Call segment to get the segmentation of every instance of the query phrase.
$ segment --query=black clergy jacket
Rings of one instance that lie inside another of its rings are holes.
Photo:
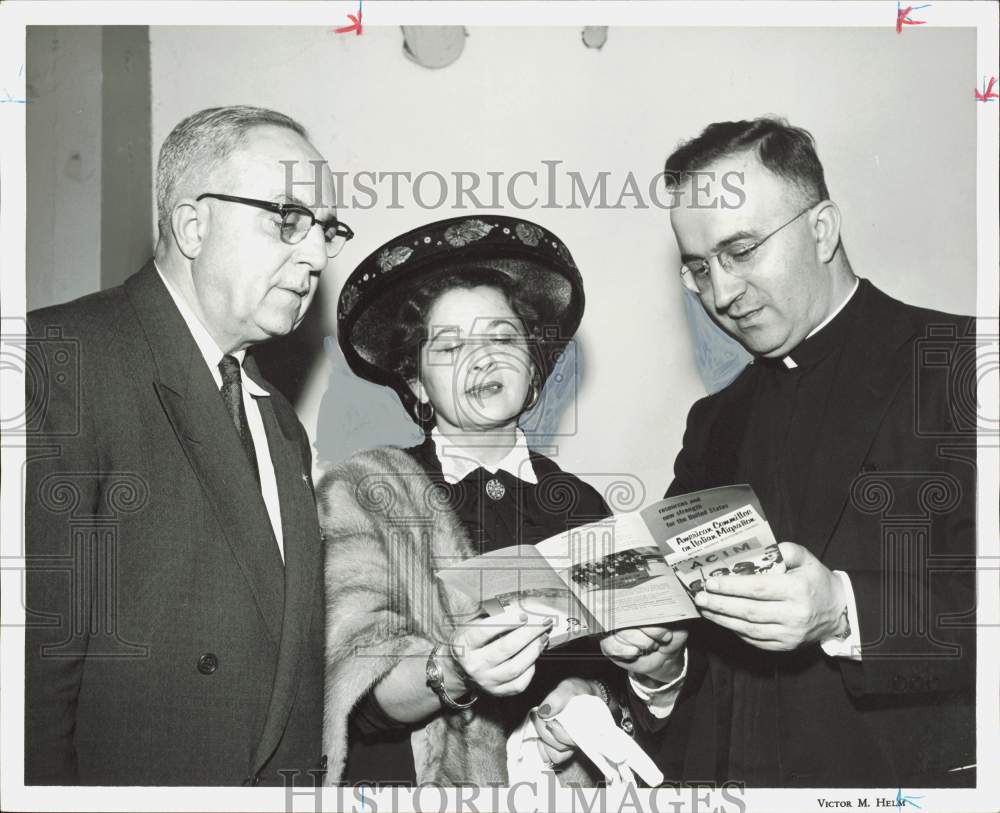
[[[815,370],[784,370],[758,358],[727,388],[693,404],[668,495],[747,481],[755,488],[778,539],[804,545],[828,568],[847,572],[854,592],[862,642],[862,661],[828,657],[816,642],[789,653],[772,653],[750,647],[725,629],[704,620],[696,622],[689,639],[690,671],[673,713],[665,721],[652,718],[634,695],[631,700],[644,744],[671,782],[742,782],[749,786],[802,787],[914,787],[975,785],[975,753],[975,494],[976,474],[974,320],[904,305],[862,280],[853,298],[831,323],[791,353]],[[780,375],[801,373],[808,385],[792,386]]]

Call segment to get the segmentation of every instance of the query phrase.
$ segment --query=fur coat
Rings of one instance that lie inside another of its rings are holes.
[[[426,658],[434,642],[447,642],[454,628],[452,621],[476,610],[463,596],[447,592],[434,575],[437,564],[474,555],[465,532],[437,488],[416,461],[401,449],[381,448],[359,453],[324,476],[316,490],[325,542],[326,616],[326,659],[323,746],[328,761],[326,783],[335,786],[343,776],[347,752],[348,716],[361,698],[405,657]],[[417,780],[451,786],[462,783],[481,785],[506,782],[506,741],[509,731],[522,721],[504,719],[502,699],[482,693],[470,713],[444,710],[425,722],[427,749],[415,764]],[[559,773],[562,781],[592,786],[594,780],[580,759]]]

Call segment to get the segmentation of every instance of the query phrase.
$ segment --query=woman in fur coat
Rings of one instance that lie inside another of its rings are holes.
[[[411,449],[382,448],[360,453],[326,475],[317,490],[326,547],[327,661],[324,736],[328,784],[506,783],[506,739],[552,691],[595,694],[616,705],[601,677],[614,673],[590,638],[543,656],[552,624],[516,611],[500,617],[477,618],[478,603],[449,590],[434,576],[440,567],[511,545],[527,545],[609,515],[607,504],[593,488],[528,447],[517,420],[538,402],[548,372],[579,324],[584,306],[583,282],[570,254],[558,238],[534,223],[498,215],[439,221],[397,237],[371,254],[347,280],[338,303],[338,339],[353,370],[364,378],[393,387],[427,439]],[[535,720],[545,761],[561,765],[563,781],[593,784],[592,766],[567,747],[557,725]]]

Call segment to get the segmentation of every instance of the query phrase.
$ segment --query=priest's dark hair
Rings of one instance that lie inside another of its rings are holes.
[[[818,202],[829,198],[822,165],[819,160],[812,135],[805,129],[789,125],[785,119],[774,117],[763,117],[750,120],[711,123],[696,137],[681,144],[666,160],[664,174],[667,188],[672,189],[681,185],[692,173],[700,171],[723,157],[752,150],[764,167],[798,187],[809,202]]]

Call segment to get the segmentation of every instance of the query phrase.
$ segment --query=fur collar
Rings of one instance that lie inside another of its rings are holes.
[[[325,543],[326,615],[326,668],[323,745],[328,761],[327,785],[340,782],[346,761],[348,716],[358,701],[405,657],[426,657],[434,641],[447,641],[453,629],[450,617],[475,610],[460,595],[447,595],[434,575],[436,563],[467,558],[474,553],[462,527],[449,508],[441,490],[410,455],[400,449],[382,448],[360,453],[324,476],[316,491]],[[416,768],[418,782],[435,782],[442,785],[506,783],[506,733],[510,723],[503,718],[502,700],[484,695],[473,708],[472,716],[441,712],[425,724],[427,748]],[[583,766],[573,765],[561,774],[564,780],[588,785],[593,783]]]

